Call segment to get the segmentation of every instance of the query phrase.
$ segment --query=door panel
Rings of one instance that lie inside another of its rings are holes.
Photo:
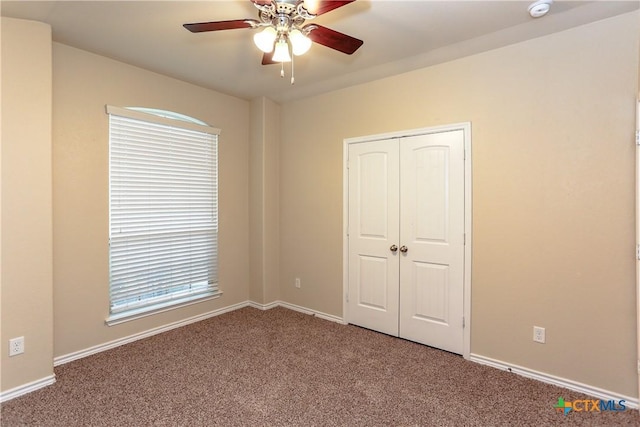
[[[449,266],[419,262],[412,263],[413,270],[411,274],[415,277],[413,290],[415,293],[412,297],[413,305],[410,311],[417,318],[445,325],[449,323],[448,297],[449,283]]]
[[[456,353],[463,353],[463,293],[464,261],[464,134],[462,130],[451,131],[403,138],[400,144],[400,242],[407,247],[407,252],[400,255],[400,336],[415,341]]]
[[[348,306],[350,323],[369,328],[392,335],[398,335],[399,264],[397,252],[391,252],[390,247],[398,244],[398,208],[399,164],[397,143],[391,144],[384,141],[350,144],[348,153],[349,163],[349,210],[348,239],[349,245]]]
[[[410,178],[412,182],[402,183],[406,185],[414,185],[415,189],[409,193],[414,199],[406,202],[415,205],[415,214],[411,216],[415,221],[414,237],[416,241],[429,242],[439,242],[446,243],[448,238],[447,215],[448,206],[447,187],[447,169],[449,153],[448,147],[438,146],[417,146],[410,152],[413,157],[408,165],[403,165],[403,168],[413,167],[413,174]]]
[[[360,255],[358,259],[358,290],[357,294],[358,298],[358,304],[362,307],[385,311],[389,308],[387,295],[388,281],[388,263],[386,258]]]

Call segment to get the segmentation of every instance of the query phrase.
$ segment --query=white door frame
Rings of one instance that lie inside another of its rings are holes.
[[[635,214],[636,220],[636,283],[637,327],[636,331],[637,337],[637,363],[638,385],[638,391],[640,396],[640,92],[639,95],[636,106],[636,190],[636,210]]]
[[[465,153],[464,166],[464,218],[465,238],[464,261],[464,295],[463,308],[465,323],[463,335],[463,358],[470,359],[471,351],[470,347],[471,327],[471,291],[472,245],[472,167],[471,134],[471,122],[464,122],[455,124],[423,128],[343,139],[343,319],[344,323],[349,323],[348,303],[348,279],[349,275],[348,214],[349,203],[348,184],[348,152],[349,144],[436,133],[457,130],[463,130],[464,136],[464,149]]]

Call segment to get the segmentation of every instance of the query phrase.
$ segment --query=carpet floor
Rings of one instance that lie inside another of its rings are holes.
[[[602,426],[640,425],[638,410],[560,413],[554,407],[560,396],[566,401],[590,399],[585,395],[465,360],[459,356],[357,327],[341,325],[282,308],[265,311],[244,308],[56,367],[56,384],[4,403],[1,407],[1,426],[385,426],[560,426],[569,425]]]

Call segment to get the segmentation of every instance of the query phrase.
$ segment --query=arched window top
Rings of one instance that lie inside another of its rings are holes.
[[[108,115],[113,115],[155,123],[212,134],[219,135],[221,131],[200,120],[194,118],[180,113],[157,109],[141,107],[118,107],[106,105],[106,111]]]
[[[208,124],[198,119],[182,114],[166,110],[155,109],[151,108],[139,107],[124,107],[127,109],[144,113],[154,115],[160,117],[188,122],[197,124],[205,126],[209,126]]]

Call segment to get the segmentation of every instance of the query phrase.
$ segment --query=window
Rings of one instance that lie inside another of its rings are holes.
[[[111,325],[157,312],[219,296],[217,271],[218,200],[217,181],[217,138],[219,131],[199,121],[176,113],[138,108],[122,108],[107,106],[109,117],[109,196],[110,315],[106,323]]]

